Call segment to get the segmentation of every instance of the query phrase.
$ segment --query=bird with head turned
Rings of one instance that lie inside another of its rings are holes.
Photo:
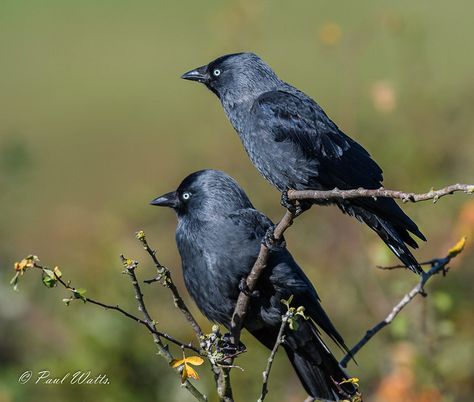
[[[176,190],[155,198],[150,204],[172,208],[177,216],[176,242],[181,258],[184,281],[188,291],[202,313],[210,320],[230,328],[232,316],[240,290],[240,283],[247,277],[253,266],[259,252],[261,242],[272,223],[267,217],[255,209],[246,194],[236,181],[223,172],[215,170],[203,170],[191,174],[183,180]],[[299,319],[299,325],[294,330],[286,327],[283,347],[303,386],[312,397],[330,400],[346,399],[357,391],[354,386],[345,381],[349,378],[320,336],[321,329],[343,350],[348,351],[343,339],[332,323],[324,310],[314,287],[286,248],[276,247],[271,249],[267,265],[257,283],[256,291],[252,294],[249,309],[242,326],[270,350],[275,344],[286,308],[281,301],[293,297],[292,302],[295,306],[303,306],[308,320]]]
[[[217,95],[229,120],[239,135],[246,151],[258,171],[282,193],[282,204],[293,210],[295,205],[288,202],[287,190],[331,190],[335,188],[345,190],[361,188],[376,189],[382,187],[382,170],[363,147],[347,135],[329,118],[320,105],[303,92],[281,80],[271,68],[259,57],[252,53],[236,53],[220,57],[203,66],[185,73],[183,79],[200,82]],[[407,246],[414,248],[419,247],[411,235],[427,240],[416,225],[391,198],[361,198],[351,199],[302,201],[299,205],[300,210],[308,209],[313,204],[325,205],[334,203],[345,213],[356,218],[374,230],[396,256],[412,271],[419,274],[424,272]]]

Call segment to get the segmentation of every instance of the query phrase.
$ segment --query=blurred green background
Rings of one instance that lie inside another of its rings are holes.
[[[385,187],[419,192],[456,182],[474,182],[474,34],[472,1],[369,1],[347,2],[297,1],[131,1],[1,0],[0,5],[0,347],[0,401],[189,401],[189,395],[179,387],[179,380],[158,356],[149,334],[129,320],[90,305],[74,303],[67,308],[61,301],[67,292],[42,286],[38,272],[27,272],[16,294],[9,285],[14,262],[33,252],[47,265],[59,265],[66,278],[87,289],[88,296],[137,311],[129,281],[121,274],[120,253],[142,261],[139,276],[146,279],[155,273],[133,233],[143,228],[163,263],[170,267],[183,294],[207,332],[211,326],[196,310],[183,287],[179,258],[174,242],[175,218],[174,213],[147,205],[154,196],[174,189],[185,175],[202,168],[223,169],[239,181],[257,207],[276,221],[282,214],[278,194],[253,168],[214,95],[202,87],[179,79],[180,74],[223,54],[247,49],[258,53],[281,77],[313,96],[342,129],[364,145],[385,170]],[[434,278],[428,287],[429,297],[416,299],[393,324],[375,337],[357,356],[358,366],[351,363],[348,371],[359,379],[366,401],[464,401],[472,399],[474,346],[473,307],[474,254],[469,244],[446,278]],[[394,258],[371,231],[332,208],[312,208],[286,235],[289,248],[317,287],[326,309],[350,346],[374,324],[416,283],[416,277],[406,272],[381,272],[374,265],[394,263]],[[429,202],[404,206],[430,240],[415,255],[421,260],[442,256],[461,235],[474,235],[474,199],[458,194],[433,205]],[[234,393],[239,402],[257,399],[267,351],[247,336],[243,338],[250,351],[237,361],[246,371],[233,371]],[[146,287],[145,297],[160,328],[184,340],[192,340],[193,333],[173,306],[168,291],[157,285]],[[20,385],[17,378],[25,371],[50,370],[53,377],[83,369],[109,377],[110,385]],[[301,401],[306,396],[283,353],[279,353],[270,381],[269,401]],[[202,365],[197,386],[216,400],[210,370]]]

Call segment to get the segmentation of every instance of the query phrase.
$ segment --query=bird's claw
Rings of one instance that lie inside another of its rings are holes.
[[[307,210],[308,210],[311,208],[312,204],[309,202],[302,200],[300,201],[299,201],[296,207],[296,211],[295,211],[294,215],[295,219],[297,217]]]
[[[283,237],[279,239],[276,239],[274,235],[275,225],[272,225],[272,226],[268,228],[263,238],[262,239],[262,244],[270,250],[275,251],[285,247],[285,241]]]
[[[232,341],[232,337],[230,333],[225,333],[222,337],[217,347],[217,352],[222,353],[226,358],[233,357],[240,354],[245,352],[247,350],[245,345],[241,342],[236,346]]]
[[[247,285],[245,276],[244,278],[242,278],[239,284],[239,291],[243,292],[247,297],[251,297],[253,298],[261,296],[258,290],[251,291]]]
[[[288,194],[288,189],[287,189],[282,192],[281,197],[280,204],[285,208],[295,217],[299,216],[300,215],[307,210],[311,208],[312,204],[308,202],[302,201],[300,201],[290,200]]]
[[[286,189],[282,192],[281,197],[280,204],[294,215],[296,214],[297,206],[295,201],[289,199],[288,193],[288,189]]]

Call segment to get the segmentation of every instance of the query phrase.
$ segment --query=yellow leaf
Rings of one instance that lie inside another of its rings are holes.
[[[181,377],[181,382],[184,383],[188,378],[192,378],[198,380],[199,380],[199,374],[188,364],[197,365],[201,365],[205,362],[201,357],[197,356],[186,357],[183,352],[183,359],[175,359],[170,362],[170,366],[173,368],[178,368],[182,366]]]
[[[27,268],[31,268],[34,267],[35,262],[39,259],[35,256],[30,256],[28,257],[23,259],[19,262],[15,262],[14,266],[16,271],[18,271],[22,274]]]
[[[186,359],[174,359],[170,362],[170,366],[173,368],[176,368],[184,364],[185,360]]]
[[[193,356],[185,358],[185,363],[186,363],[198,366],[203,364],[204,362],[204,361],[201,357],[197,356]]]
[[[187,379],[188,375],[187,370],[187,368],[185,364],[184,366],[181,373],[181,383],[184,383]]]
[[[450,257],[454,257],[456,256],[463,251],[467,238],[467,236],[463,236],[448,252],[448,256]]]
[[[196,380],[199,380],[200,378],[198,374],[192,367],[185,364],[185,366],[183,370],[183,374],[186,370],[186,377],[188,378],[192,378]],[[183,376],[184,378],[184,375]]]
[[[176,368],[184,364],[201,365],[205,362],[204,361],[201,357],[197,356],[193,356],[189,357],[183,357],[183,359],[175,359],[170,362],[170,364],[172,368]]]
[[[355,377],[351,377],[353,378],[349,378],[338,383],[339,385],[347,383],[349,383],[353,384],[358,385],[359,381],[359,378]]]

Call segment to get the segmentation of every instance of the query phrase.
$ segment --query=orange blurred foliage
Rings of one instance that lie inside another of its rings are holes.
[[[401,342],[395,345],[392,350],[391,361],[391,372],[384,378],[380,382],[375,393],[375,402],[437,402],[441,401],[442,396],[438,390],[431,388],[425,388],[419,389],[416,384],[415,369],[416,351],[411,344]]]

